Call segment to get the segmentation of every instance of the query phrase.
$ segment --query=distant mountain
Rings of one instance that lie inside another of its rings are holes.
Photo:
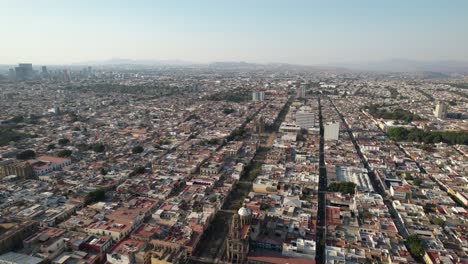
[[[249,70],[267,68],[267,69],[288,70],[292,69],[301,70],[324,71],[335,71],[339,72],[356,71],[393,72],[422,73],[429,76],[436,77],[438,74],[442,76],[449,73],[461,73],[468,72],[468,62],[462,61],[443,60],[435,61],[424,61],[401,59],[396,59],[377,61],[353,63],[334,63],[314,65],[301,65],[282,63],[256,63],[241,61],[218,61],[210,63],[199,63],[181,60],[139,60],[120,58],[113,58],[108,60],[92,61],[76,63],[72,65],[118,66],[140,66],[144,67],[161,66],[197,66],[232,70],[237,69]]]
[[[468,62],[462,61],[441,60],[439,61],[423,61],[400,59],[390,59],[392,60],[374,61],[375,62],[349,63],[339,64],[335,66],[340,66],[355,70],[377,71],[388,72],[427,72],[440,73],[463,72],[468,72]]]
[[[208,67],[213,68],[232,69],[253,69],[261,67],[265,67],[261,64],[245,62],[241,61],[242,62],[223,61],[219,61],[217,62],[213,62],[208,64]]]
[[[207,65],[211,68],[224,69],[231,69],[229,70],[238,69],[247,70],[258,69],[281,70],[290,70],[313,71],[329,71],[344,72],[348,72],[349,70],[345,68],[341,67],[330,66],[326,66],[318,65],[320,66],[302,65],[282,63],[263,63],[265,64],[257,63],[253,63],[241,61],[242,62],[222,61],[220,62],[213,62]]]
[[[138,65],[153,66],[172,65],[176,66],[183,65],[192,65],[196,63],[180,60],[137,60],[121,58],[111,58],[113,59],[105,60],[91,61],[75,63],[73,64],[78,65],[107,65],[105,66],[112,65]]]

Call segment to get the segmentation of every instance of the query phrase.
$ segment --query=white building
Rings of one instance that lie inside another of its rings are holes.
[[[305,86],[301,86],[297,88],[296,95],[297,98],[305,98],[306,89]]]
[[[331,123],[326,123],[324,126],[324,139],[327,140],[338,140],[339,136],[339,132],[340,124],[339,122],[329,122]]]
[[[296,114],[296,124],[301,128],[307,129],[312,128],[315,126],[315,117],[314,113],[305,111],[298,111]]]
[[[299,258],[313,259],[315,258],[316,250],[315,251],[316,246],[315,241],[311,240],[305,240],[300,238],[296,238],[298,239],[292,241],[289,243],[283,243],[282,255],[290,257]]]
[[[447,116],[447,112],[448,108],[446,104],[443,102],[438,102],[436,106],[434,111],[434,115],[436,118],[441,119],[445,118]]]
[[[326,250],[325,258],[326,258],[325,262],[331,264],[345,264],[346,262],[345,253],[346,253],[344,248],[330,246],[326,246],[325,252]]]
[[[252,92],[252,100],[255,101],[264,101],[265,99],[265,92],[261,91],[256,91]]]
[[[41,176],[49,173],[53,171],[61,169],[66,166],[71,165],[71,159],[67,158],[63,158],[50,156],[47,156],[43,155],[45,156],[40,156],[34,159],[29,160],[26,162],[29,162],[33,168],[33,174],[36,176]]]

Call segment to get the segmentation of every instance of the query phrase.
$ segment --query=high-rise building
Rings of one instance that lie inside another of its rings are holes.
[[[9,69],[8,78],[11,82],[12,81],[16,80],[16,74],[14,69]]]
[[[253,93],[252,91],[252,101],[258,101],[258,94],[255,90]]]
[[[34,72],[32,66],[32,64],[28,63],[20,63],[18,67],[15,67],[16,79],[16,80],[20,81],[31,80],[34,78]]]
[[[306,89],[305,86],[302,85],[298,87],[296,91],[296,97],[299,98],[305,98]]]
[[[435,108],[434,113],[435,117],[442,119],[446,117],[447,116],[447,112],[448,108],[446,104],[443,102],[438,102]]]
[[[259,99],[260,101],[264,101],[265,99],[265,92],[261,91],[260,93],[259,91]]]
[[[67,82],[70,82],[70,75],[67,69],[64,69],[63,72],[63,80]]]
[[[255,101],[264,101],[265,99],[265,93],[262,91],[256,91],[252,92],[252,100]]]
[[[311,112],[303,111],[300,111],[296,112],[296,124],[301,128],[307,129],[312,128],[315,126],[315,115]]]
[[[340,124],[339,122],[329,122],[324,125],[324,140],[338,140],[339,136],[339,132]]]
[[[44,78],[48,78],[49,76],[49,74],[46,66],[42,66],[41,69],[41,77]]]

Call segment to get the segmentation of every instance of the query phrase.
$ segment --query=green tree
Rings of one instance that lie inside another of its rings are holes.
[[[58,140],[58,144],[63,146],[68,144],[70,141],[70,140],[66,138],[63,138]]]
[[[88,205],[92,203],[93,203],[104,200],[105,196],[105,190],[100,188],[88,193],[85,198],[85,204]]]
[[[416,178],[413,180],[413,184],[416,186],[420,186],[423,182],[420,178]]]
[[[224,114],[227,115],[228,115],[235,112],[235,110],[231,108],[224,108],[223,111]]]
[[[64,149],[66,150],[60,150],[57,154],[58,157],[70,157],[72,153],[72,151],[70,150]]]
[[[46,149],[49,150],[55,149],[55,144],[49,144]]]
[[[356,184],[352,182],[332,182],[328,187],[328,191],[333,192],[340,192],[346,194],[354,194],[355,192]]]
[[[418,258],[422,258],[424,256],[425,252],[423,248],[422,242],[420,238],[415,234],[411,234],[413,235],[409,235],[406,239],[406,243],[409,248],[410,252],[416,257]]]
[[[142,146],[139,145],[132,148],[132,153],[136,154],[141,153],[145,150],[144,149]]]
[[[26,150],[21,152],[16,155],[17,159],[25,160],[33,158],[37,155],[36,154],[33,150]]]
[[[104,152],[105,148],[105,146],[101,143],[98,143],[94,144],[92,148],[94,152],[95,152],[99,153]]]
[[[445,225],[445,221],[443,219],[439,218],[435,217],[437,218],[433,218],[432,221],[433,223],[442,227]]]
[[[17,132],[17,131],[10,127],[6,127],[8,128],[0,128],[0,146],[3,146],[8,144],[11,142],[16,142],[21,140],[27,137],[32,137],[32,135],[29,135]]]
[[[145,167],[140,166],[135,168],[134,169],[131,174],[131,176],[132,176],[145,173],[146,170]]]

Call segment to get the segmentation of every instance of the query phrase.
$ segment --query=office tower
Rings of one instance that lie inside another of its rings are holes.
[[[447,116],[447,112],[448,108],[446,104],[443,102],[438,102],[435,108],[434,113],[435,117],[442,119],[446,117]]]
[[[12,81],[16,80],[16,74],[14,69],[9,69],[8,78],[11,82]]]
[[[255,101],[264,101],[265,99],[265,93],[262,91],[259,92],[255,91],[253,92],[252,93],[252,100]]]
[[[67,69],[64,69],[63,72],[63,77],[64,81],[69,82],[70,82],[70,77],[69,73]]]
[[[258,94],[255,90],[253,93],[252,91],[252,101],[258,101]]]
[[[42,78],[48,78],[49,76],[49,74],[46,66],[42,66],[41,69],[41,74]]]
[[[324,139],[327,140],[338,140],[339,136],[339,131],[340,123],[338,122],[329,122],[324,125]]]
[[[20,81],[31,80],[34,78],[34,72],[32,66],[32,64],[28,63],[20,63],[18,67],[15,67],[16,79]]]
[[[315,123],[315,115],[311,112],[302,111],[298,111],[296,114],[296,124],[301,128],[308,129],[314,127]]]
[[[305,98],[305,86],[302,86],[298,87],[296,92],[296,96],[298,99],[301,98]]]
[[[265,99],[265,92],[261,91],[260,93],[259,91],[259,97],[260,101],[264,101]]]

